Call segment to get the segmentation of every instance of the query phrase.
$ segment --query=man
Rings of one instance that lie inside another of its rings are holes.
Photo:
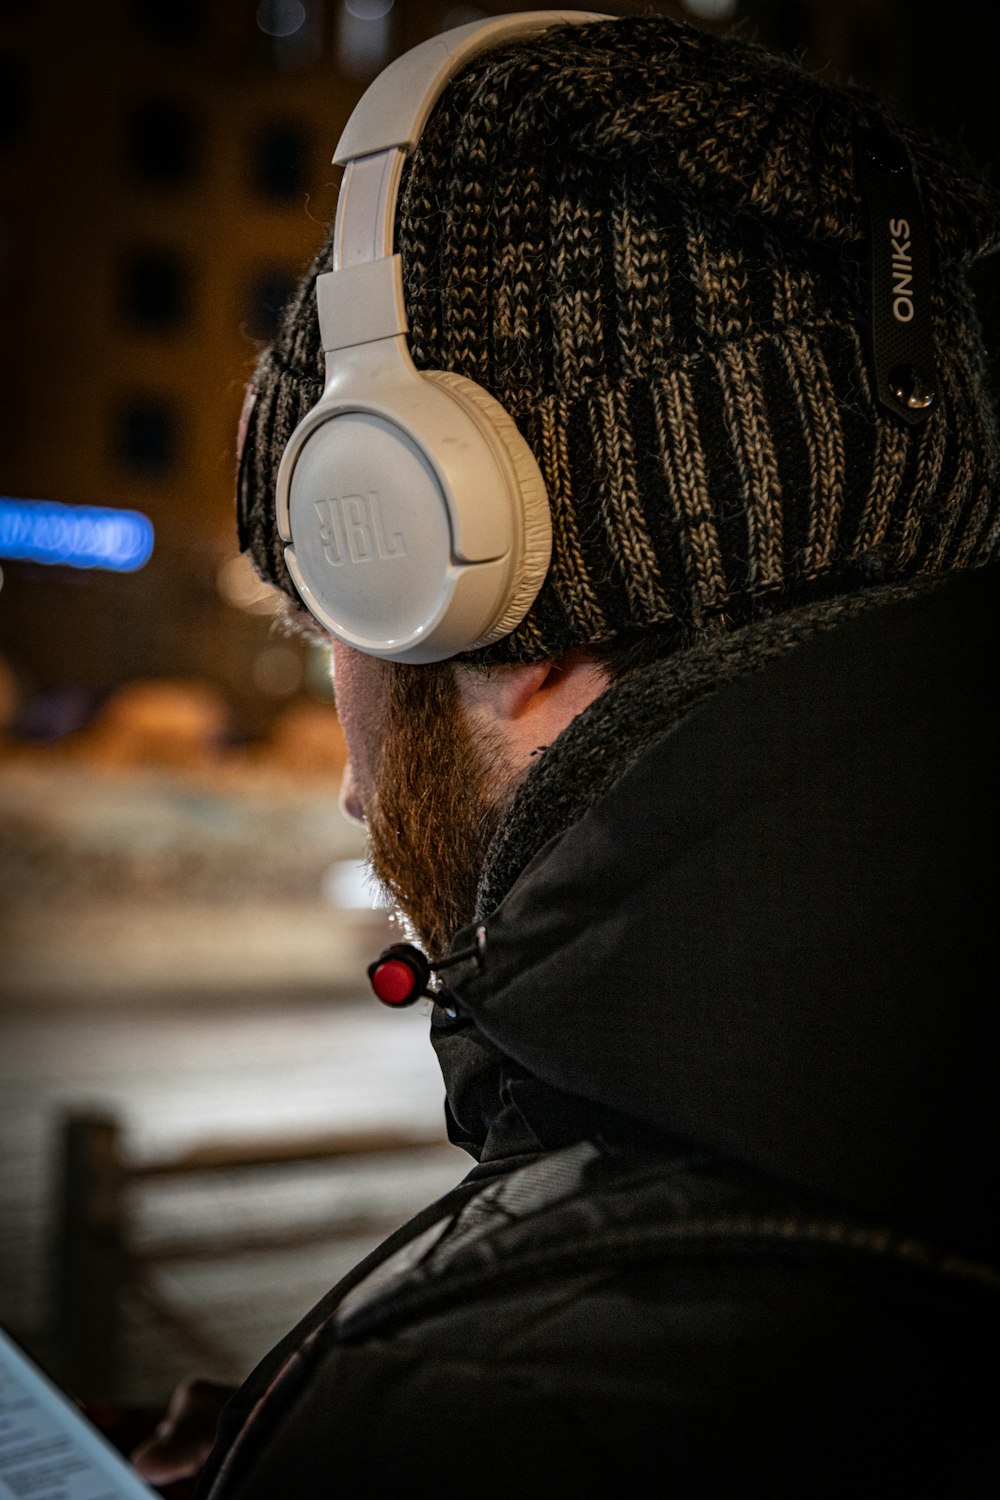
[[[396,227],[413,363],[473,379],[508,410],[542,471],[552,520],[552,563],[524,618],[491,643],[427,665],[392,661],[333,640],[337,698],[351,754],[347,806],[369,824],[373,865],[439,972],[430,1029],[446,1081],[448,1131],[478,1162],[465,1182],[390,1239],[275,1349],[226,1408],[198,1493],[219,1500],[289,1494],[619,1494],[649,1479],[667,1495],[974,1495],[996,1469],[992,1390],[980,1372],[998,1328],[992,949],[997,785],[991,713],[996,667],[997,437],[964,270],[998,239],[997,203],[972,171],[864,96],[740,42],[645,18],[557,28],[497,45],[460,70],[433,111],[405,167]],[[273,502],[279,458],[324,388],[310,277],[259,370],[241,468],[241,535],[259,570],[300,605]]]

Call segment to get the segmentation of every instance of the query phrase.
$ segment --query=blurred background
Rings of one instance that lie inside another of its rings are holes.
[[[0,0],[0,307],[5,331],[0,388],[0,1318],[83,1397],[155,1403],[191,1370],[236,1381],[369,1244],[462,1174],[467,1162],[443,1142],[440,1083],[420,1015],[383,1013],[365,999],[364,968],[390,930],[362,876],[363,843],[336,810],[344,752],[322,650],[281,633],[270,600],[236,552],[232,512],[235,431],[246,379],[334,211],[338,173],[328,164],[341,127],[368,80],[396,54],[444,28],[532,4],[473,7],[413,0]],[[715,30],[736,27],[825,73],[868,84],[989,163],[1000,155],[993,99],[999,8],[985,0],[685,0],[685,4],[605,4],[608,13],[663,12]],[[991,347],[996,347],[995,269],[976,273]]]

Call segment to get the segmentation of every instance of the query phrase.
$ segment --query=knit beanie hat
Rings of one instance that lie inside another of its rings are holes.
[[[832,84],[756,46],[659,18],[633,18],[552,31],[481,56],[450,84],[405,167],[397,230],[414,364],[470,376],[503,403],[534,450],[547,485],[555,535],[549,575],[527,617],[507,638],[470,655],[486,662],[530,661],[655,625],[675,627],[678,645],[801,602],[986,563],[1000,540],[997,428],[984,389],[984,355],[965,274],[973,259],[1000,243],[1000,202],[973,170],[862,90]],[[927,229],[934,373],[929,405],[912,423],[879,401],[870,345],[866,204],[857,168],[859,130],[888,131],[914,179]],[[240,472],[240,537],[262,574],[295,598],[274,519],[274,479],[291,430],[320,396],[324,377],[312,282],[331,262],[327,245],[288,310],[279,340],[260,363]]]

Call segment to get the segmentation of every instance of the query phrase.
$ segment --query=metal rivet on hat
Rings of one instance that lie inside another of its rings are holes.
[[[913,411],[926,410],[933,406],[937,398],[936,385],[914,365],[906,364],[894,368],[890,375],[890,389],[897,400]]]

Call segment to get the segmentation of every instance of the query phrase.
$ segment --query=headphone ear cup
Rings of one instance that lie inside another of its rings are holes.
[[[488,441],[505,456],[517,482],[510,492],[517,552],[503,612],[483,637],[472,643],[467,649],[483,647],[505,637],[525,618],[544,582],[551,558],[552,540],[551,512],[545,483],[535,455],[508,412],[496,398],[471,379],[449,371],[423,371],[420,377],[441,387],[467,409]]]
[[[419,664],[479,649],[507,636],[526,616],[546,576],[551,553],[551,520],[544,482],[532,450],[500,403],[470,379],[447,372],[417,372],[401,342],[382,340],[340,352],[335,381],[289,439],[276,478],[276,512],[288,570],[304,604],[333,636],[368,654]]]

